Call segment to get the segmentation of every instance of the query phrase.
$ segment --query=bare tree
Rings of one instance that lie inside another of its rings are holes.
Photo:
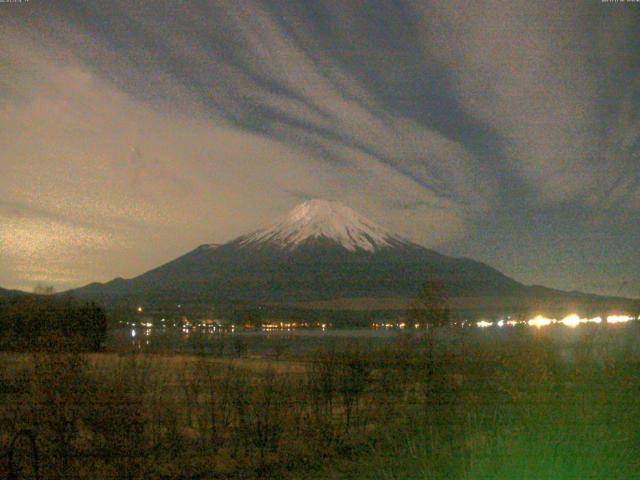
[[[429,280],[424,285],[420,293],[413,301],[407,312],[407,318],[409,325],[423,327],[427,329],[426,334],[427,350],[426,365],[426,376],[427,398],[429,398],[432,390],[435,368],[435,329],[450,324],[451,317],[450,312],[447,287],[444,282],[437,280]]]
[[[412,302],[407,312],[407,319],[411,325],[416,325],[423,326],[431,330],[434,328],[450,324],[450,312],[447,286],[444,282],[437,280],[429,280],[423,286],[419,294]]]
[[[33,289],[33,293],[37,295],[53,295],[57,292],[55,292],[55,288],[53,286],[49,285],[37,284]]]

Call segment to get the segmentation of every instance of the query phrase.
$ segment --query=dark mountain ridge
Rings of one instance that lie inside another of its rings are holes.
[[[346,298],[413,298],[427,279],[436,279],[445,283],[451,297],[491,297],[563,299],[573,303],[580,301],[624,301],[628,300],[577,293],[570,293],[539,286],[525,286],[484,263],[464,258],[449,257],[392,234],[343,205],[313,199],[300,205],[271,227],[238,238],[222,245],[203,245],[176,259],[129,280],[118,278],[104,284],[94,283],[73,291],[76,295],[101,301],[107,304],[138,303],[168,304],[172,303],[215,304],[234,302],[289,305]]]

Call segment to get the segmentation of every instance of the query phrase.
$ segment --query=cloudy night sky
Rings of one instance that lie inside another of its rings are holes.
[[[31,290],[36,284],[49,284],[60,290],[117,277],[133,277],[205,243],[219,243],[264,226],[306,198],[336,199],[401,235],[440,252],[484,261],[520,281],[564,289],[640,297],[640,3],[513,1],[195,1],[24,1],[0,3],[0,287]]]

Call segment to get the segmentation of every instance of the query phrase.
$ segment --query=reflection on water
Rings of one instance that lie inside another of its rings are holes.
[[[151,353],[176,352],[239,356],[272,354],[278,356],[288,353],[299,354],[326,347],[335,348],[355,344],[374,349],[395,341],[400,337],[411,337],[418,341],[426,334],[424,330],[406,330],[377,328],[323,329],[257,330],[249,331],[230,329],[168,328],[149,328],[137,326],[110,330],[106,348],[111,351],[139,351]],[[517,343],[522,340],[534,337],[557,349],[566,361],[573,361],[577,347],[602,348],[606,346],[609,351],[640,350],[640,322],[581,322],[579,318],[566,318],[561,321],[551,322],[547,328],[534,328],[524,325],[517,327],[500,327],[497,323],[488,328],[442,328],[435,331],[440,348],[458,348],[462,345],[511,342]]]

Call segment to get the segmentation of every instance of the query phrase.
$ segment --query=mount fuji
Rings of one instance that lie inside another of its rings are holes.
[[[240,238],[239,244],[244,247],[259,246],[263,244],[267,244],[291,251],[295,250],[309,243],[322,239],[333,242],[351,252],[362,250],[372,253],[385,248],[410,244],[398,236],[388,233],[385,229],[340,203],[323,200],[310,200],[299,205],[278,221],[271,227]]]
[[[476,299],[579,295],[533,286],[525,286],[483,263],[468,259],[445,256],[393,233],[338,202],[322,200],[309,200],[299,205],[269,227],[237,238],[225,244],[206,244],[172,261],[129,280],[116,279],[104,284],[94,283],[73,291],[76,295],[110,303],[154,302],[211,305],[227,302],[244,302],[295,305],[319,303],[348,299],[407,299],[413,298],[427,279],[437,279],[445,283],[451,296]]]

